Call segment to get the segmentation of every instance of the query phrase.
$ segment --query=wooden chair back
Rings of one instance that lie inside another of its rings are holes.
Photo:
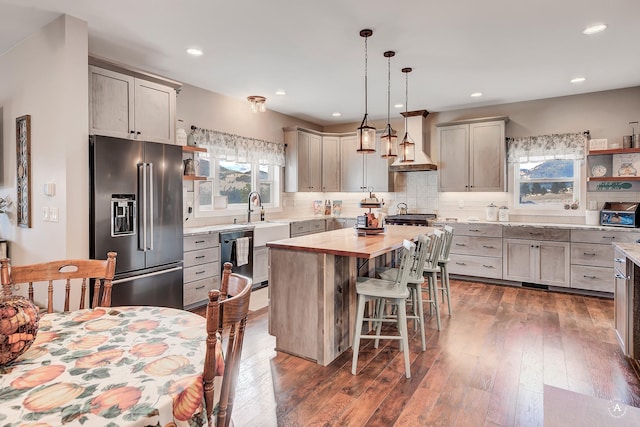
[[[434,228],[433,233],[430,237],[430,246],[429,253],[426,259],[424,266],[425,271],[429,270],[438,269],[438,262],[442,253],[442,249],[444,242],[444,232]]]
[[[227,262],[224,266],[221,289],[209,291],[209,299],[206,316],[207,322],[207,342],[203,380],[206,411],[209,426],[215,425],[221,427],[226,427],[230,425],[236,387],[238,379],[244,335],[248,314],[252,283],[251,279],[231,272],[232,264]],[[215,421],[211,419],[215,407],[214,395],[218,394],[214,388],[214,378],[221,373],[221,358],[217,358],[215,354],[222,354],[219,347],[226,341],[226,346],[224,350],[224,371],[219,393],[220,398],[217,404],[218,409]]]
[[[21,285],[28,284],[28,298],[34,303],[34,283],[48,282],[47,299],[47,313],[53,313],[53,292],[54,286],[60,286],[65,282],[65,294],[64,311],[70,311],[70,292],[72,284],[76,285],[81,283],[81,295],[78,309],[85,309],[87,282],[93,280],[94,294],[90,307],[111,307],[111,292],[112,282],[115,272],[116,259],[117,253],[109,252],[106,260],[81,259],[61,260],[35,264],[18,266],[12,265],[7,258],[0,260],[0,280],[4,295],[11,295],[13,289]],[[102,297],[99,301],[101,286],[103,288]]]

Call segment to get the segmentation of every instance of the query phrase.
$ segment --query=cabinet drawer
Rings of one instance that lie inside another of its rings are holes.
[[[534,227],[522,226],[507,226],[503,231],[504,238],[525,239],[555,241],[567,242],[570,241],[570,229]]]
[[[452,223],[447,223],[454,228],[454,235],[478,236],[489,237],[502,237],[503,234],[502,225],[496,224],[474,224]]]
[[[209,248],[191,251],[184,253],[184,268],[208,263],[220,260],[219,259],[219,250],[218,246],[213,248]]]
[[[577,264],[598,267],[611,267],[611,262],[613,255],[613,246],[611,245],[580,243],[571,243],[571,264]]]
[[[219,262],[215,262],[189,267],[184,268],[184,276],[183,280],[185,284],[187,283],[220,274],[220,267]]]
[[[325,232],[326,230],[326,224],[324,219],[319,219],[317,220],[312,220],[308,221],[309,225],[309,231],[310,233],[314,233]]]
[[[470,255],[479,255],[493,257],[502,257],[502,239],[493,237],[476,237],[460,235],[455,234],[455,229],[454,232],[450,252],[452,253]]]
[[[295,221],[290,224],[290,233],[292,237],[296,236],[297,235],[303,235],[309,233],[310,227],[310,222],[308,221]]]
[[[633,243],[640,238],[640,232],[628,230],[620,231],[610,231],[588,230],[571,230],[571,241],[574,242],[597,243],[601,244],[620,243]]]
[[[208,300],[208,294],[209,290],[218,289],[220,285],[219,276],[215,276],[204,279],[188,283],[185,283],[183,290],[183,304],[185,307],[195,303]]]
[[[598,267],[573,265],[571,268],[571,288],[582,289],[614,293],[614,275],[613,268]]]
[[[219,233],[211,233],[207,234],[203,234],[191,235],[184,236],[184,252],[188,251],[219,246]]]
[[[456,274],[469,276],[490,278],[497,279],[502,279],[502,258],[474,256],[455,254],[451,253],[448,265],[449,274]]]

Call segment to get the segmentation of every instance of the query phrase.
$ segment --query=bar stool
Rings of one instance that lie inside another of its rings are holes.
[[[379,339],[401,340],[401,349],[404,353],[405,373],[407,379],[411,377],[410,371],[406,308],[406,300],[409,296],[409,290],[407,284],[417,244],[404,239],[403,244],[404,251],[396,281],[364,277],[357,277],[356,292],[358,296],[358,300],[353,347],[352,374],[356,376],[359,348],[361,339],[375,339],[374,348],[378,347]],[[399,335],[381,335],[381,328],[382,322],[396,322]],[[384,317],[384,300],[397,306],[397,317],[393,319]],[[362,336],[362,328],[365,320],[374,322],[375,328],[375,335],[366,334]],[[373,302],[376,307],[373,318],[364,317],[366,302]]]
[[[435,229],[431,238],[431,242],[428,255],[423,267],[423,274],[426,278],[422,282],[427,284],[427,288],[422,290],[427,291],[429,295],[429,299],[426,301],[430,303],[430,314],[432,314],[434,310],[435,312],[438,330],[441,330],[440,311],[437,296],[438,292],[437,279],[437,275],[440,271],[440,268],[438,264],[444,242],[444,234],[441,230]]]
[[[438,261],[438,265],[440,268],[441,284],[442,286],[437,288],[442,292],[442,300],[444,301],[445,295],[447,302],[449,315],[453,314],[452,313],[450,297],[450,289],[449,274],[447,268],[452,240],[454,229],[448,225],[444,225],[444,241],[441,255]]]

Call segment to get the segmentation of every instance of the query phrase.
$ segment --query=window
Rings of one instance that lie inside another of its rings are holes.
[[[575,201],[580,199],[580,160],[558,158],[556,155],[555,158],[530,158],[514,163],[514,184],[515,207],[524,209],[528,208],[547,209],[564,209],[566,204],[571,204]]]
[[[260,193],[262,205],[266,208],[279,207],[279,187],[280,167],[276,166],[245,162],[216,159],[208,153],[200,153],[198,161],[198,175],[207,177],[206,181],[196,181],[195,191],[196,210],[204,216],[208,216],[216,210],[223,210],[224,214],[228,214],[233,210],[246,210],[249,195],[253,190]],[[226,198],[226,211],[225,206],[224,198]]]

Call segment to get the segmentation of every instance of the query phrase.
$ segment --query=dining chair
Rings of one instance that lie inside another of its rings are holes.
[[[452,313],[450,295],[450,288],[449,273],[447,268],[450,258],[449,258],[454,229],[449,225],[444,225],[444,241],[441,255],[438,261],[438,265],[440,269],[441,284],[442,286],[437,289],[442,292],[442,301],[446,297],[449,315],[453,314]]]
[[[59,287],[65,284],[64,312],[70,311],[70,300],[71,286],[76,286],[80,284],[81,291],[78,309],[84,309],[86,296],[87,284],[93,282],[94,292],[91,308],[99,306],[110,307],[112,282],[115,272],[117,253],[109,252],[106,260],[88,259],[78,259],[60,260],[20,266],[11,265],[10,259],[7,258],[0,260],[0,281],[4,295],[11,295],[13,290],[22,285],[28,284],[28,298],[37,305],[34,299],[34,285],[48,283],[46,305],[47,313],[53,313],[53,294],[54,286]],[[102,289],[102,298],[99,297]]]
[[[379,339],[399,340],[401,343],[400,347],[404,354],[405,372],[406,379],[411,377],[410,370],[406,309],[406,301],[409,296],[409,291],[407,284],[417,244],[404,239],[403,244],[404,251],[396,280],[388,280],[365,277],[358,277],[356,282],[357,306],[353,347],[352,374],[356,375],[359,350],[361,339],[375,339],[374,348],[378,347]],[[381,335],[381,329],[382,322],[395,322],[400,335]],[[384,316],[385,305],[382,301],[387,301],[391,304],[397,306],[397,315],[392,318]],[[375,334],[362,334],[364,320],[373,322]],[[373,317],[364,317],[367,302],[374,303]]]
[[[226,427],[232,424],[231,419],[239,371],[245,330],[248,314],[252,283],[251,279],[231,272],[233,265],[227,261],[224,266],[220,290],[210,290],[206,314],[206,328],[207,332],[206,351],[203,375],[203,383],[207,421],[209,426],[215,426]]]
[[[410,291],[411,310],[408,309],[407,320],[411,319],[415,320],[414,327],[418,326],[420,327],[422,351],[426,351],[426,343],[423,304],[426,302],[431,302],[431,300],[423,300],[422,289],[422,285],[425,281],[423,274],[423,267],[429,254],[431,237],[425,235],[419,235],[416,244],[416,249],[411,264],[407,285]],[[388,267],[380,267],[376,269],[376,273],[381,279],[388,280],[396,280],[400,272],[400,268]],[[438,330],[441,328],[438,323]]]

